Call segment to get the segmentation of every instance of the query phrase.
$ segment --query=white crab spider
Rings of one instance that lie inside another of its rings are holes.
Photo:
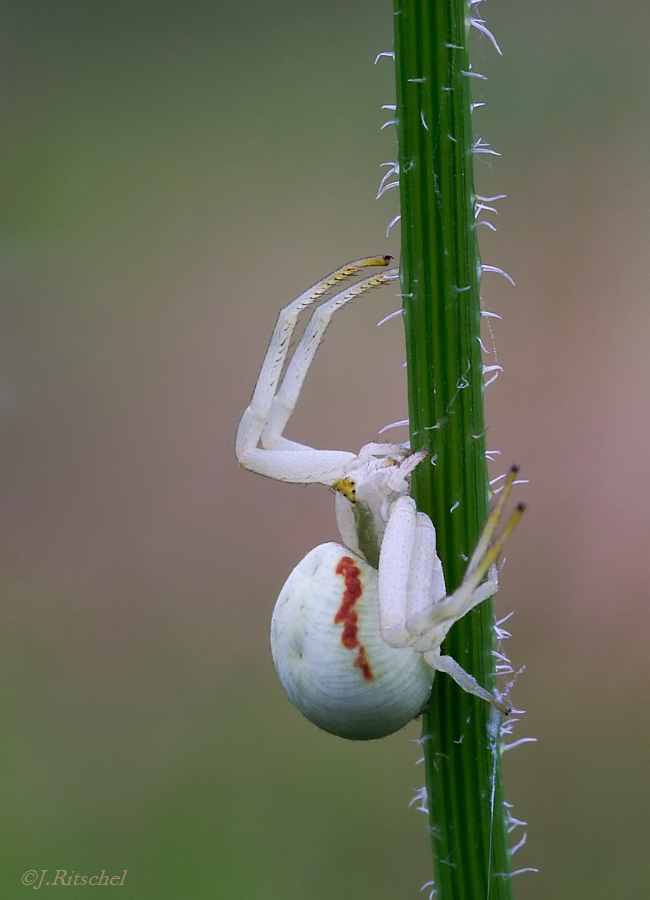
[[[299,313],[366,267],[389,265],[390,256],[361,259],[346,265],[312,287],[280,312],[249,407],[245,411],[237,432],[236,453],[242,467],[285,482],[323,484],[335,489],[336,518],[343,544],[327,543],[314,548],[291,573],[276,602],[271,629],[272,655],[279,677],[290,699],[307,718],[322,729],[349,739],[374,739],[395,732],[419,714],[430,696],[434,670],[446,672],[464,689],[506,712],[510,711],[449,656],[441,656],[440,647],[450,627],[470,609],[497,592],[496,558],[522,510],[518,509],[497,541],[492,540],[515,474],[513,469],[491,514],[459,588],[447,597],[442,566],[436,552],[435,530],[429,517],[418,511],[409,494],[409,474],[428,454],[427,449],[412,453],[406,444],[366,444],[357,455],[344,451],[315,449],[286,439],[282,433],[294,409],[306,375],[333,313],[358,296],[398,276],[395,269],[374,275],[334,295],[315,310],[281,380],[290,341]]]

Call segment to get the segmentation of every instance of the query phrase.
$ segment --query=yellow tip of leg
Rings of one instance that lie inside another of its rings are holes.
[[[500,537],[486,551],[482,557],[477,563],[474,572],[475,576],[479,581],[486,575],[490,568],[496,561],[507,541],[519,522],[525,509],[525,504],[519,504],[510,517]]]
[[[497,498],[487,520],[469,564],[468,569],[468,573],[473,572],[481,563],[484,558],[503,512],[507,500],[519,470],[519,465],[513,465],[508,474],[503,487]]]
[[[391,255],[383,255],[374,257],[370,257],[359,260],[351,265],[362,267],[379,266],[388,266],[393,258]]]
[[[352,261],[334,272],[323,282],[324,289],[327,290],[333,286],[346,279],[355,276],[361,268],[378,266],[385,267],[389,265],[393,256],[385,255],[363,258]]]

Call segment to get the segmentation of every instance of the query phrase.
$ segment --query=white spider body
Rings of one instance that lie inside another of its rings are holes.
[[[311,721],[324,730],[352,740],[380,738],[401,728],[419,714],[431,691],[432,671],[421,654],[409,647],[393,648],[382,639],[380,629],[376,569],[341,544],[327,543],[313,549],[293,571],[282,589],[274,610],[271,628],[271,647],[276,670],[291,702]]]
[[[387,265],[389,257],[360,260],[336,271],[280,312],[252,399],[237,430],[236,452],[241,466],[282,481],[325,484],[336,490],[336,517],[343,544],[327,543],[313,549],[294,570],[281,591],[273,615],[271,640],[274,663],[289,698],[308,719],[326,731],[351,739],[374,739],[397,731],[420,712],[430,694],[434,670],[445,671],[464,689],[508,712],[504,705],[480,685],[450,657],[440,655],[440,645],[454,622],[498,590],[494,562],[518,515],[514,515],[499,540],[491,542],[514,476],[513,470],[486,525],[459,589],[447,596],[441,562],[436,553],[435,530],[428,516],[418,511],[410,495],[410,472],[428,456],[427,449],[412,453],[406,445],[368,443],[357,455],[344,451],[315,449],[283,438],[283,432],[298,399],[304,379],[334,311],[370,289],[396,277],[395,271],[370,277],[324,302],[313,314],[281,381],[281,376],[298,314],[363,266]]]
[[[313,549],[296,567],[285,584],[275,606],[271,629],[271,648],[276,669],[289,698],[307,718],[326,731],[351,739],[375,739],[395,732],[419,714],[431,692],[433,672],[421,653],[408,646],[392,647],[382,638],[379,611],[378,574],[380,551],[392,505],[410,489],[406,477],[427,453],[411,454],[405,446],[386,444],[367,444],[345,468],[345,477],[335,482],[337,524],[345,545],[330,542]],[[354,490],[354,503],[347,497]],[[416,509],[412,499],[407,506]]]

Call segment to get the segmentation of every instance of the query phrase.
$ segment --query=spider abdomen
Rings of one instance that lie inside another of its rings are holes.
[[[327,543],[313,549],[293,571],[282,589],[274,610],[271,629],[271,647],[276,670],[291,701],[312,722],[324,730],[345,738],[361,740],[383,737],[400,729],[419,713],[430,695],[433,673],[421,654],[411,648],[392,648],[383,640],[380,633],[376,570],[358,556],[339,544]]]

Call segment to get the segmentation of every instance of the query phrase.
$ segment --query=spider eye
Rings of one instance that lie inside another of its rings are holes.
[[[356,501],[356,484],[351,478],[345,478],[335,481],[332,486],[332,489],[342,494],[350,502],[354,504]]]

